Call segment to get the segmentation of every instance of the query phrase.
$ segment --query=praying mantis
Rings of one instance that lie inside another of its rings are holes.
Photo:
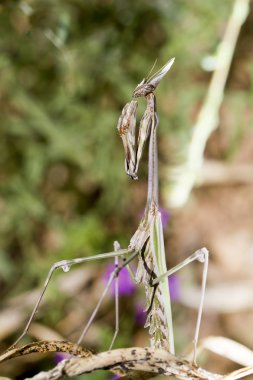
[[[156,100],[154,92],[163,77],[170,69],[174,62],[174,58],[172,58],[155,74],[150,78],[144,79],[137,86],[133,93],[134,98],[141,97],[145,97],[147,104],[145,112],[140,122],[137,145],[135,141],[135,136],[137,101],[133,100],[124,107],[117,127],[122,140],[125,151],[125,169],[127,174],[133,179],[137,179],[137,173],[145,142],[149,137],[148,188],[147,201],[144,215],[135,234],[130,241],[130,248],[134,249],[140,252],[139,259],[139,264],[136,275],[136,282],[145,284],[146,298],[147,306],[146,304],[147,319],[145,327],[149,327],[149,332],[151,336],[151,346],[157,348],[163,348],[167,349],[174,354],[174,344],[173,329],[170,296],[167,277],[196,259],[204,264],[202,279],[202,288],[201,297],[196,326],[194,339],[193,362],[196,363],[196,350],[203,307],[208,265],[208,252],[206,248],[202,248],[181,263],[175,267],[168,271],[166,267],[166,263],[162,225],[158,202],[158,174],[157,151],[157,141],[156,134],[158,123],[158,118],[156,110]]]
[[[77,342],[81,343],[96,315],[98,310],[114,279],[116,280],[115,303],[115,331],[110,348],[111,348],[116,338],[119,328],[118,277],[122,268],[127,267],[129,263],[137,257],[139,261],[137,270],[133,278],[138,283],[143,283],[145,287],[147,320],[145,326],[149,328],[149,333],[151,337],[151,347],[167,349],[173,354],[175,353],[171,307],[168,277],[191,262],[197,260],[203,263],[202,288],[194,339],[193,362],[196,363],[196,350],[202,313],[208,266],[208,252],[206,248],[200,249],[172,269],[167,270],[164,243],[163,231],[158,201],[158,183],[157,134],[158,120],[156,108],[156,99],[154,92],[161,80],[170,69],[174,62],[174,58],[168,61],[157,73],[139,83],[133,92],[133,98],[123,109],[117,127],[119,134],[122,139],[125,152],[125,171],[133,179],[137,179],[138,168],[146,141],[149,139],[148,182],[147,200],[144,214],[135,233],[131,238],[129,246],[125,249],[121,249],[118,242],[114,242],[114,251],[93,256],[63,260],[54,264],[49,271],[43,287],[24,330],[12,347],[16,346],[19,341],[25,336],[39,307],[54,272],[60,268],[66,273],[72,265],[103,259],[115,258],[115,267],[101,295],[93,312],[83,330]],[[136,99],[143,96],[147,103],[146,109],[140,123],[138,137],[136,142],[136,117],[138,103]],[[122,259],[120,264],[118,259]]]

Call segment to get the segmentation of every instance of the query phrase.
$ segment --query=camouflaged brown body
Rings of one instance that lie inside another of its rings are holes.
[[[144,310],[147,315],[146,321],[144,327],[149,329],[149,333],[151,337],[151,347],[168,349],[168,333],[166,316],[164,312],[164,306],[162,292],[160,285],[152,286],[153,280],[157,277],[158,269],[153,258],[153,253],[151,248],[150,235],[150,219],[154,217],[154,213],[159,210],[154,211],[153,207],[147,212],[148,216],[143,218],[139,228],[134,235],[130,242],[130,249],[134,246],[137,241],[142,243],[142,247],[138,246],[140,252],[137,270],[135,277],[137,283],[143,284],[145,289],[146,303]]]
[[[149,332],[151,336],[151,346],[158,348],[169,348],[169,332],[168,323],[163,300],[163,292],[161,284],[152,285],[153,280],[160,275],[158,269],[154,252],[151,241],[151,237],[152,233],[151,228],[152,222],[159,212],[158,207],[158,184],[156,134],[156,130],[158,123],[158,117],[156,111],[156,100],[153,93],[160,81],[170,68],[175,59],[172,59],[160,70],[149,79],[144,79],[135,89],[133,93],[133,97],[145,97],[147,104],[145,112],[141,120],[139,129],[137,143],[135,140],[135,130],[136,120],[136,107],[131,107],[132,102],[127,104],[124,108],[118,122],[118,130],[123,141],[126,155],[126,173],[136,180],[139,164],[143,151],[146,140],[150,137],[149,154],[149,168],[148,193],[145,214],[141,221],[137,230],[130,241],[129,249],[139,252],[139,262],[136,274],[136,282],[144,284],[146,296],[146,305],[145,310],[148,316],[144,327],[149,327]],[[132,131],[129,125],[134,125]]]

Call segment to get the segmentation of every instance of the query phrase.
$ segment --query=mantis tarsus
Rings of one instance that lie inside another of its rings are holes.
[[[46,279],[44,286],[31,315],[23,332],[14,345],[18,343],[27,332],[40,304],[54,271],[59,268],[67,272],[72,265],[94,260],[110,258],[115,258],[115,269],[112,273],[106,286],[96,306],[78,341],[81,343],[101,304],[114,278],[118,278],[121,269],[126,266],[138,255],[139,263],[135,278],[138,283],[144,283],[146,294],[146,303],[147,319],[145,327],[149,327],[149,332],[151,336],[151,346],[158,348],[165,348],[174,354],[174,342],[169,289],[167,277],[194,260],[198,260],[204,263],[201,298],[194,339],[194,354],[193,361],[196,361],[196,348],[202,312],[207,272],[208,258],[208,251],[204,248],[197,251],[187,259],[168,271],[166,265],[163,232],[158,202],[158,176],[157,153],[157,141],[156,134],[158,123],[158,118],[156,110],[156,100],[154,92],[161,80],[171,67],[174,61],[174,57],[166,63],[164,67],[148,79],[144,79],[135,89],[133,93],[133,98],[145,97],[147,104],[145,112],[140,122],[137,142],[135,137],[136,125],[136,114],[138,102],[134,99],[124,107],[118,122],[117,128],[122,139],[125,151],[125,171],[131,178],[136,179],[139,165],[145,143],[149,139],[148,186],[147,202],[144,215],[140,222],[137,230],[131,239],[128,249],[120,249],[119,245],[115,244],[113,252],[87,257],[61,261],[54,264],[51,268]],[[110,349],[115,339],[118,331],[118,301],[116,296],[116,315],[115,332]],[[124,258],[119,266],[118,258]]]

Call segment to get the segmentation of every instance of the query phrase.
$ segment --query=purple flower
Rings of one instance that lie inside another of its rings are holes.
[[[62,360],[72,358],[73,356],[73,355],[63,352],[59,352],[55,354],[54,359],[57,364],[61,362]]]
[[[133,282],[127,269],[125,267],[120,271],[118,279],[119,292],[119,295],[130,295],[134,293],[135,291],[135,286]],[[115,268],[115,265],[111,264],[109,264],[106,268],[103,278],[104,283],[107,283],[111,274]],[[115,279],[114,279],[110,287],[110,294],[115,297]]]
[[[147,316],[146,312],[144,310],[144,306],[143,304],[139,302],[140,303],[136,303],[135,308],[135,310],[134,314],[135,320],[137,325],[142,326],[145,324]]]
[[[110,376],[110,380],[116,380],[120,378],[121,376],[117,374],[113,374]]]
[[[161,208],[160,206],[159,210],[161,214],[161,218],[163,229],[164,231],[167,228],[169,221],[171,217],[171,215],[165,208]]]
[[[180,280],[178,276],[174,274],[168,278],[170,293],[171,301],[178,301],[180,298]]]

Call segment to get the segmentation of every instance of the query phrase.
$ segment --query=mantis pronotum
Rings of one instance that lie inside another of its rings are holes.
[[[199,250],[175,267],[167,271],[165,255],[163,233],[158,203],[158,183],[157,150],[156,132],[158,124],[158,118],[156,110],[156,100],[154,92],[160,81],[172,66],[174,59],[170,59],[166,65],[149,79],[144,79],[136,88],[133,93],[134,98],[144,96],[147,102],[147,106],[140,123],[139,134],[136,144],[135,137],[137,101],[133,100],[125,106],[119,119],[117,128],[122,139],[125,151],[125,168],[128,175],[133,179],[137,179],[137,173],[145,142],[149,137],[149,159],[148,190],[146,208],[137,230],[131,239],[128,249],[121,249],[116,243],[112,252],[81,258],[59,261],[52,266],[31,315],[23,332],[14,344],[18,343],[27,332],[37,311],[54,271],[59,268],[67,272],[72,265],[100,259],[115,258],[115,267],[91,317],[77,342],[81,342],[95,316],[113,280],[117,278],[122,268],[126,266],[138,255],[139,263],[135,278],[138,283],[143,282],[145,286],[147,319],[145,327],[149,327],[149,332],[151,336],[151,346],[157,348],[165,348],[174,354],[174,343],[172,322],[169,290],[167,277],[194,260],[198,260],[204,263],[202,283],[202,292],[194,340],[194,363],[196,358],[196,348],[202,311],[208,263],[208,251],[204,248]],[[118,329],[118,304],[116,300],[116,327],[111,347],[116,337]],[[117,258],[123,258],[122,265],[118,264]]]

